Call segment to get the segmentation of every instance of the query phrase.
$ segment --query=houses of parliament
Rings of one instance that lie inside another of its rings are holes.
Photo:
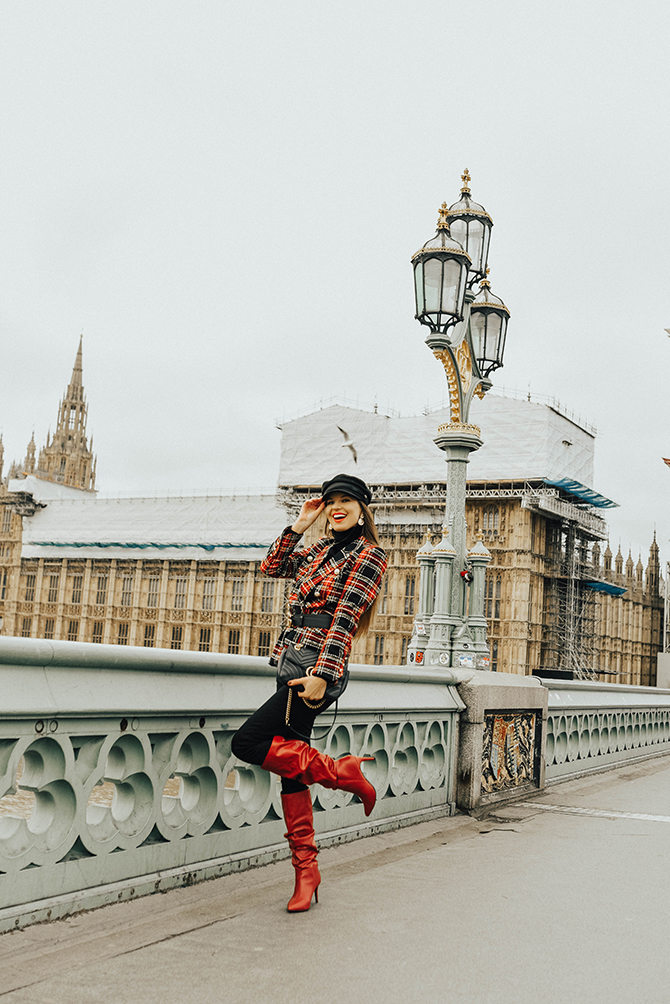
[[[80,341],[70,381],[58,407],[56,428],[38,452],[33,436],[22,463],[12,462],[5,476],[3,446],[0,438],[0,635],[268,656],[286,616],[286,586],[260,574],[260,563],[270,543],[290,521],[305,495],[318,494],[320,481],[342,469],[342,430],[359,445],[355,468],[374,491],[373,512],[390,562],[369,632],[354,642],[352,662],[404,664],[418,604],[418,548],[441,537],[446,487],[443,459],[432,445],[431,429],[440,412],[402,419],[334,404],[283,424],[278,488],[273,495],[105,498],[96,491],[96,459],[89,444]],[[652,540],[646,564],[610,550],[601,505],[612,505],[591,489],[595,432],[555,406],[496,397],[486,406],[487,444],[472,464],[465,508],[469,539],[481,536],[492,555],[485,590],[492,669],[523,674],[587,677],[619,683],[655,685],[657,652],[661,649],[663,607],[658,544]]]

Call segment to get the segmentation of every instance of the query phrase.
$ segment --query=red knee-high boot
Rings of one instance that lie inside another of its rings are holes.
[[[276,773],[283,777],[295,779],[307,785],[318,783],[327,788],[351,792],[358,796],[363,803],[366,816],[370,815],[377,799],[375,789],[362,773],[360,765],[363,761],[374,761],[373,756],[359,757],[348,755],[336,760],[318,751],[304,742],[293,740],[286,741],[282,736],[275,736],[268,753],[262,765],[266,770]]]
[[[318,889],[321,879],[317,863],[317,848],[315,842],[311,796],[309,789],[293,793],[282,794],[281,798],[287,829],[286,837],[292,852],[292,863],[295,870],[295,885],[294,892],[287,906],[289,912],[309,911],[313,894],[318,903]]]

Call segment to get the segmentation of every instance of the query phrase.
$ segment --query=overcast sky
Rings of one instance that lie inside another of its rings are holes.
[[[504,369],[495,374],[495,385],[555,397],[598,427],[595,489],[622,504],[609,516],[613,542],[646,554],[655,525],[665,558],[670,558],[669,470],[660,458],[670,455],[668,386],[670,309],[668,163],[670,9],[667,0],[545,3],[503,0],[480,2],[369,0],[254,2],[52,2],[4,0],[0,10],[0,284],[0,420],[7,460],[22,458],[34,427],[38,448],[54,420],[83,329],[85,388],[102,492],[273,486],[278,468],[278,420],[335,396],[413,414],[447,396],[444,373],[425,345],[414,312],[410,255],[434,233],[439,203],[456,201],[465,165],[471,170],[473,195],[495,219],[490,260],[492,288],[512,310]]]

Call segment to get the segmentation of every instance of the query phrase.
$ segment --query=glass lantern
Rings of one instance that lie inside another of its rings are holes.
[[[471,257],[459,243],[451,237],[449,223],[447,219],[447,206],[444,202],[439,215],[437,235],[412,256],[414,269],[416,304],[416,317],[421,323],[429,326],[433,332],[445,333],[447,329],[461,320],[463,316],[463,306]]]
[[[452,237],[460,243],[469,254],[472,262],[470,269],[469,282],[470,287],[485,277],[493,222],[486,210],[472,199],[468,183],[471,178],[466,168],[462,177],[463,183],[460,200],[449,207],[447,216],[450,226]]]
[[[471,305],[470,328],[474,353],[481,375],[486,377],[494,370],[502,366],[507,328],[510,312],[501,299],[491,293],[489,280],[485,278],[481,281],[480,290]]]

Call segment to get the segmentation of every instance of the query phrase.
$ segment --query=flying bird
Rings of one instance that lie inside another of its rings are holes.
[[[338,426],[337,427],[340,432],[341,432],[345,439],[345,442],[342,444],[342,448],[348,448],[351,452],[353,456],[354,463],[357,463],[357,452],[353,444],[350,439],[348,434],[345,430]]]
[[[670,338],[670,328],[665,328],[667,329],[664,329]]]

